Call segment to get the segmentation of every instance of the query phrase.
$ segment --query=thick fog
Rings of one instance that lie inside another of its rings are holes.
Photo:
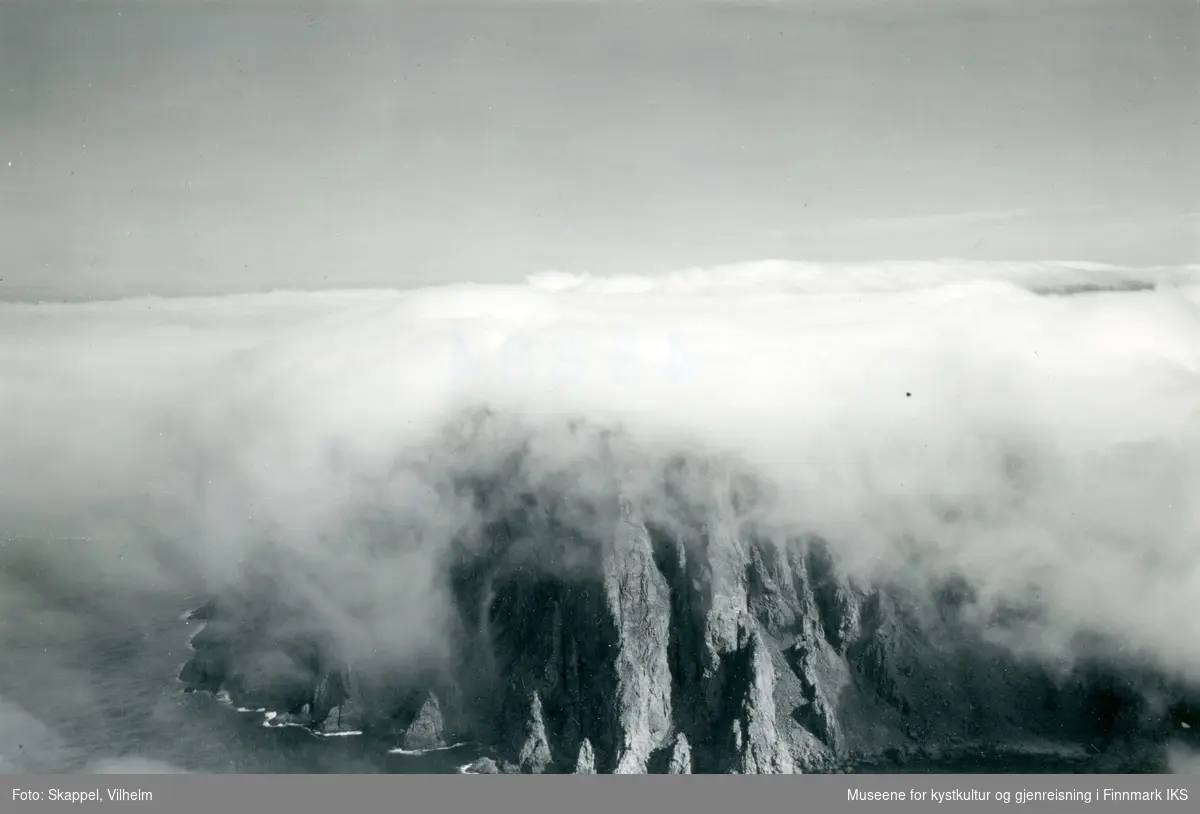
[[[763,263],[645,278],[536,277],[521,285],[444,287],[404,292],[287,293],[200,299],[144,299],[64,305],[0,304],[0,516],[5,538],[38,537],[37,567],[69,584],[101,579],[125,596],[131,613],[142,590],[204,592],[267,572],[341,636],[346,648],[385,646],[400,663],[438,658],[445,639],[444,554],[480,520],[451,477],[472,470],[491,473],[514,448],[527,449],[524,467],[498,490],[554,489],[585,497],[619,491],[653,514],[663,495],[662,464],[678,454],[760,479],[768,497],[756,518],[761,527],[825,537],[846,567],[864,576],[920,581],[958,573],[978,589],[980,615],[1006,604],[1037,601],[1041,620],[1010,643],[1052,659],[1068,658],[1079,639],[1100,635],[1109,648],[1196,682],[1200,676],[1200,268],[1140,270],[1055,264],[945,263],[864,266]],[[26,612],[35,595],[10,579],[0,592],[5,615]]]

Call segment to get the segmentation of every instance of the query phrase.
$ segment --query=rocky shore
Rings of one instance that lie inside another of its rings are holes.
[[[562,520],[584,510],[563,511],[562,497],[528,496],[489,505],[477,541],[448,548],[442,566],[456,612],[446,664],[397,671],[369,660],[346,661],[307,605],[278,581],[248,578],[247,588],[219,595],[193,615],[207,623],[180,678],[193,691],[227,692],[239,706],[277,710],[287,719],[325,733],[361,731],[415,751],[470,740],[490,751],[466,771],[478,773],[778,773],[889,769],[972,758],[998,767],[1043,758],[1067,770],[1152,770],[1163,743],[1200,732],[1200,707],[1165,679],[1101,660],[1083,661],[1067,670],[1025,659],[992,642],[958,612],[971,601],[971,586],[950,580],[931,596],[918,596],[896,585],[863,585],[842,571],[833,548],[818,539],[761,537],[738,524],[728,495],[677,510],[670,528],[657,523],[617,490],[607,513],[589,505],[586,529]],[[545,560],[562,540],[572,540],[572,566],[546,568]]]

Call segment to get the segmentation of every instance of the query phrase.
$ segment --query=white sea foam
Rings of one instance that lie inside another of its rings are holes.
[[[419,756],[434,753],[449,751],[471,745],[471,742],[463,741],[440,747],[425,749],[414,749],[394,748],[387,751],[390,754],[412,756]]]

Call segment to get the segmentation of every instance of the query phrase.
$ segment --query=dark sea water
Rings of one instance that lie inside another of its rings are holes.
[[[122,570],[126,559],[119,549],[98,563],[93,549],[85,556],[62,543],[49,558],[33,542],[0,541],[0,772],[30,771],[47,772],[180,770],[209,773],[452,773],[482,754],[473,744],[420,755],[389,753],[397,744],[359,736],[323,738],[296,727],[268,728],[262,715],[242,712],[208,694],[184,692],[176,676],[190,654],[188,642],[203,623],[186,621],[187,614],[206,597],[140,583],[136,569]],[[1094,772],[1087,759],[1032,755],[1017,758],[979,753],[934,760],[883,761],[852,767],[864,772]],[[1148,762],[1140,770],[1162,769]],[[1126,765],[1123,771],[1139,771],[1138,765]]]
[[[203,600],[197,595],[182,595],[125,582],[120,571],[121,553],[117,551],[108,567],[95,568],[93,556],[75,556],[61,550],[77,544],[57,543],[59,556],[44,558],[33,541],[0,543],[0,771],[64,772],[152,768],[145,761],[194,772],[344,772],[453,772],[479,755],[473,745],[419,755],[388,754],[393,745],[358,737],[320,738],[300,728],[266,728],[262,715],[241,713],[210,695],[185,693],[176,676],[189,654],[188,641],[200,624],[186,621],[185,615]]]

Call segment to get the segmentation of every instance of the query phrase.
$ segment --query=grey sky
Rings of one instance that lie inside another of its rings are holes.
[[[203,293],[279,287],[405,286],[452,280],[499,281],[547,269],[621,274],[772,257],[806,260],[938,258],[1085,259],[1138,265],[1200,260],[1200,3],[1165,0],[1089,3],[787,3],[750,8],[724,4],[397,4],[289,2],[49,2],[0,3],[0,298],[69,298],[140,293]]]

